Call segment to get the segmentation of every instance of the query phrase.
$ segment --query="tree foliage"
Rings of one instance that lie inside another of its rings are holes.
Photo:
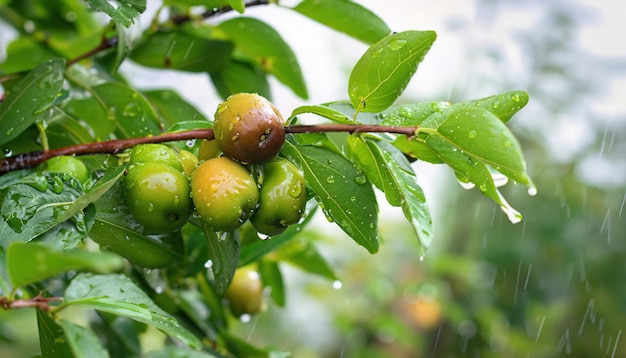
[[[0,1],[0,17],[18,32],[6,49],[7,57],[0,65],[0,82],[5,91],[0,104],[0,144],[4,174],[0,178],[0,287],[3,307],[36,306],[42,356],[68,354],[93,357],[143,354],[141,347],[122,343],[122,338],[136,337],[150,324],[173,340],[163,350],[147,353],[148,357],[191,356],[276,356],[281,352],[254,347],[228,333],[228,314],[221,300],[238,266],[258,265],[265,286],[272,288],[271,298],[279,307],[285,303],[280,264],[291,263],[309,272],[335,281],[335,273],[311,241],[304,245],[298,239],[318,210],[367,251],[375,253],[379,248],[377,189],[391,206],[400,207],[424,252],[435,237],[430,212],[411,162],[417,160],[449,166],[462,183],[473,186],[501,207],[513,223],[522,219],[501,194],[493,177],[504,176],[535,191],[527,174],[521,147],[505,123],[529,101],[525,91],[513,91],[458,103],[438,102],[395,104],[437,37],[434,31],[393,32],[378,16],[356,3],[344,0],[302,1],[291,10],[369,45],[350,73],[346,98],[328,103],[302,105],[287,116],[286,125],[297,125],[300,114],[314,114],[321,120],[343,124],[417,127],[412,135],[350,131],[330,136],[322,129],[289,135],[279,155],[294,163],[305,176],[309,204],[302,220],[282,233],[263,240],[249,224],[227,233],[215,232],[193,217],[182,229],[165,235],[147,235],[128,211],[121,186],[129,156],[124,149],[81,156],[91,174],[84,184],[69,174],[46,171],[44,164],[26,165],[33,152],[70,148],[113,140],[139,138],[212,127],[212,120],[170,89],[144,91],[133,86],[117,69],[126,61],[157,70],[164,69],[207,74],[222,98],[238,92],[257,92],[271,99],[268,77],[272,76],[304,100],[309,95],[296,54],[271,25],[244,14],[247,6],[272,5],[264,1],[210,0],[167,0],[146,29],[136,25],[146,8],[146,0],[68,0],[57,6],[43,0],[25,1]],[[95,310],[98,317],[85,327],[57,315],[72,305]],[[171,146],[198,154],[200,140],[170,142]],[[234,9],[241,14],[222,21],[219,15]],[[161,269],[151,271],[146,263],[156,261]],[[114,324],[125,317],[139,324]],[[290,254],[273,255],[280,249]]]

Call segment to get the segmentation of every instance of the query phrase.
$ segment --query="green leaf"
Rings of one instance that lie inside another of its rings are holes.
[[[497,190],[490,172],[486,165],[480,162],[474,160],[461,152],[439,135],[429,135],[424,141],[441,159],[444,162],[454,170],[460,182],[469,183],[473,183],[483,194],[496,202],[508,216],[509,220],[513,223],[519,222],[522,218],[521,214],[511,207]]]
[[[308,186],[316,193],[318,201],[328,219],[336,222],[342,230],[371,253],[377,252],[379,245],[377,226],[378,209],[374,192],[366,177],[344,157],[326,149],[310,146],[296,146],[289,142],[285,142],[282,153],[301,168]]]
[[[230,6],[236,11],[241,14],[242,13],[244,12],[245,8],[245,4],[244,0],[226,0],[226,1],[228,4]]]
[[[82,210],[90,204],[96,201],[107,192],[123,177],[125,166],[119,166],[108,169],[105,173],[90,189],[78,198],[60,215],[55,219],[57,224],[69,219],[74,215]]]
[[[109,355],[102,345],[97,335],[91,330],[63,319],[61,319],[58,323],[62,329],[65,337],[74,357],[79,358],[83,357],[86,358],[96,358],[100,357],[104,358],[108,358]]]
[[[58,54],[53,51],[43,43],[32,37],[19,37],[11,42],[6,48],[5,60],[0,66],[0,72],[11,73],[16,73],[29,70],[35,68],[40,64],[53,58],[58,57]]]
[[[448,112],[452,105],[448,102],[421,102],[419,103],[406,104],[393,106],[384,111],[379,114],[380,124],[392,126],[420,126],[426,121],[434,121],[433,117],[438,118],[442,118]]]
[[[280,307],[285,307],[285,288],[281,272],[277,262],[268,260],[260,260],[258,264],[259,273],[264,287],[270,287],[270,297],[275,304]]]
[[[130,87],[121,83],[104,83],[92,88],[94,96],[100,104],[100,121],[103,115],[101,114],[106,113],[106,120],[113,121],[117,124],[117,132],[120,138],[129,138],[160,134],[163,129],[158,117],[149,102],[141,93]]]
[[[225,358],[227,357],[215,352],[199,351],[181,348],[175,347],[168,347],[158,350],[149,352],[142,356],[145,358],[209,358],[214,357],[221,358]]]
[[[139,17],[139,15],[145,11],[146,7],[146,0],[117,0],[113,3],[109,0],[86,0],[91,7],[99,11],[106,13],[113,20],[127,27],[133,24],[135,19]]]
[[[468,105],[473,105],[485,109],[498,117],[503,122],[507,122],[520,110],[528,103],[529,99],[528,93],[524,91],[512,91],[480,99],[461,102],[455,105],[463,106]]]
[[[261,259],[265,255],[273,251],[294,239],[310,221],[317,210],[314,209],[309,212],[300,223],[289,226],[285,231],[278,235],[273,236],[265,240],[257,240],[250,244],[242,245],[239,262],[239,268]]]
[[[206,287],[205,273],[200,273],[203,277],[199,279],[199,283],[200,287],[196,290],[185,289],[173,291],[175,301],[181,311],[185,313],[192,322],[205,334],[207,338],[213,340],[217,339],[217,322],[221,320],[220,324],[226,320],[221,301],[221,297],[214,296],[213,306],[206,300],[201,291]]]
[[[406,31],[390,35],[372,45],[359,60],[351,72],[348,87],[349,96],[353,106],[357,111],[374,112],[380,112],[391,106],[405,89],[420,63],[436,39],[436,33],[432,31]]]
[[[40,345],[41,355],[44,358],[72,357],[73,355],[62,328],[45,312],[38,308],[36,311]]]
[[[236,48],[235,57],[254,62],[266,71],[275,75],[277,79],[288,87],[298,96],[306,99],[308,95],[305,82],[295,54],[289,46],[282,38],[277,31],[262,21],[252,18],[238,17],[219,24],[217,28],[226,34],[235,44]]]
[[[156,237],[147,237],[133,230],[116,223],[108,221],[102,218],[97,218],[89,233],[89,237],[103,248],[118,253],[132,263],[145,268],[162,268],[182,260],[182,254],[173,248],[165,242],[166,239],[160,240]]]
[[[373,43],[390,34],[391,30],[377,15],[364,7],[351,1],[341,0],[304,0],[297,5],[294,10],[337,31],[342,32],[366,43]]]
[[[100,273],[107,273],[116,271],[122,268],[123,262],[119,256],[110,253],[90,252],[76,249],[72,250],[58,251],[54,250],[42,245],[26,243],[15,242],[8,246],[6,257],[7,269],[12,284],[14,288],[23,286],[37,282],[64,272],[75,270],[80,271],[90,271]]]
[[[138,287],[126,276],[118,274],[99,275],[87,274],[78,274],[71,282],[65,291],[64,302],[61,308],[73,305],[78,305],[126,317],[151,325],[172,337],[193,348],[201,348],[202,344],[199,339],[186,329],[173,317],[160,308]]]
[[[143,92],[144,95],[154,107],[166,129],[180,122],[203,122],[210,123],[204,115],[196,108],[184,99],[174,90],[152,90]],[[199,128],[206,128],[204,127],[196,127]]]
[[[7,296],[11,293],[10,281],[6,266],[6,253],[0,249],[0,296]]]
[[[284,358],[291,357],[291,354],[289,352],[285,352],[269,350],[267,351],[256,347],[245,341],[225,332],[221,336],[225,343],[228,350],[233,356],[238,357],[278,358]]]
[[[224,99],[233,94],[238,93],[257,93],[271,101],[271,89],[265,73],[258,67],[246,62],[233,60],[218,71],[212,72],[210,74],[211,79],[220,96]]]
[[[45,175],[34,174],[27,176],[12,184],[0,189],[0,244],[5,250],[11,242],[27,242],[44,233],[58,224],[57,217],[63,214],[67,208],[83,194],[82,187],[77,180],[66,175],[58,173],[49,173]],[[84,224],[76,227],[76,229],[88,227]],[[83,232],[83,236],[87,233]]]
[[[63,108],[76,119],[86,122],[94,131],[98,139],[102,140],[110,138],[115,131],[115,137],[122,138],[138,137],[161,134],[163,125],[154,109],[145,97],[139,92],[125,84],[108,82],[99,84],[88,89],[92,97],[71,100]]]
[[[318,275],[333,281],[338,280],[338,278],[328,263],[312,243],[302,240],[293,241],[288,245],[282,248],[277,254],[280,260],[291,264],[306,272]]]
[[[6,97],[0,104],[0,145],[7,143],[18,136],[31,125],[37,121],[45,118],[50,114],[46,111],[54,102],[63,85],[63,76],[65,65],[65,60],[61,59],[53,59],[45,62],[36,67],[11,90]]]
[[[362,170],[365,175],[378,189],[384,193],[388,202],[394,206],[399,206],[401,202],[402,196],[394,182],[394,178],[384,163],[379,149],[375,144],[365,140],[361,135],[350,135],[347,140],[347,147],[349,151],[349,158]]]
[[[139,43],[140,39],[141,30],[138,25],[128,26],[126,27],[116,24],[115,28],[117,35],[117,39],[115,57],[111,67],[111,74],[115,74],[124,61],[130,54],[136,45]]]
[[[181,70],[191,72],[210,72],[219,70],[229,61],[233,46],[231,42],[200,37],[179,31],[164,32],[160,31],[150,35],[140,44],[133,50],[130,57],[134,61],[144,66],[156,68]]]
[[[218,234],[202,221],[202,226],[208,245],[210,255],[210,259],[212,263],[211,269],[214,275],[214,281],[216,290],[219,295],[223,295],[232,280],[235,271],[238,266],[240,250],[240,245],[239,238],[232,232],[225,232]]]
[[[308,113],[317,115],[326,118],[335,122],[344,123],[354,123],[354,121],[343,113],[337,110],[327,106],[323,104],[319,105],[306,105],[295,108],[292,112],[290,117],[294,117],[298,115]]]
[[[454,108],[446,119],[438,126],[437,131],[440,135],[457,148],[475,160],[488,165],[510,178],[529,187],[534,187],[526,172],[525,164],[520,146],[514,136],[499,118],[486,110],[479,107],[467,107]]]
[[[419,240],[422,249],[425,250],[429,247],[433,237],[433,228],[431,215],[423,191],[417,182],[417,178],[412,168],[404,156],[394,147],[384,142],[377,144],[368,140],[368,145],[382,165],[392,175],[394,188],[401,196],[400,203],[404,216],[411,224],[414,231]]]

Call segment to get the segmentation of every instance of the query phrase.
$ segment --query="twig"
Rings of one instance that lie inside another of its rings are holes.
[[[110,154],[116,154],[123,150],[140,144],[151,143],[158,143],[194,139],[214,139],[213,129],[196,129],[191,130],[137,138],[120,139],[91,143],[74,145],[43,151],[23,153],[0,160],[0,175],[15,170],[25,169],[34,167],[53,157],[65,155]],[[379,132],[402,134],[411,137],[417,133],[419,127],[403,127],[359,124],[321,124],[319,125],[294,125],[284,127],[285,132],[293,134],[319,132],[346,132],[350,133]]]
[[[82,60],[90,57],[106,49],[114,47],[118,41],[118,37],[112,37],[108,39],[103,37],[100,44],[96,47],[88,51],[87,52],[67,61],[66,68]]]
[[[55,301],[61,301],[64,299],[61,297],[42,297],[40,294],[35,297],[31,299],[26,299],[10,300],[6,297],[0,297],[0,307],[6,310],[10,309],[30,307],[37,307],[44,311],[48,311],[52,307],[50,307],[49,303]]]
[[[203,19],[205,19],[232,11],[234,9],[230,6],[223,6],[225,7],[210,9],[201,14],[200,17]],[[179,25],[185,22],[190,21],[192,17],[188,13],[183,15],[178,15],[172,16],[171,20],[174,24]],[[256,0],[245,3],[245,7],[247,8],[260,5],[267,5],[271,2],[268,0]]]

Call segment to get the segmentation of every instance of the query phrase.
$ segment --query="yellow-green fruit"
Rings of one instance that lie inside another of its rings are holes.
[[[84,163],[80,160],[72,156],[58,156],[50,159],[46,161],[47,169],[52,172],[58,172],[67,174],[75,178],[82,183],[86,182],[89,178],[90,175],[88,170]]]
[[[188,179],[181,172],[166,164],[154,163],[140,163],[130,165],[124,180],[124,193],[129,210],[138,223],[144,226],[144,234],[158,234],[173,231],[182,227],[188,221],[193,209],[190,194],[190,187]]]
[[[129,162],[130,164],[143,163],[155,163],[164,164],[183,172],[183,167],[180,156],[171,148],[163,144],[150,143],[148,144],[142,144],[134,147],[131,152]]]
[[[254,314],[260,312],[264,307],[265,303],[263,293],[263,286],[258,272],[250,268],[243,267],[236,270],[232,281],[224,296],[229,302],[231,312],[236,316],[240,316],[244,314]]]
[[[276,156],[285,141],[285,132],[283,126],[283,119],[280,113],[274,105],[263,97],[257,94],[245,93],[240,93],[228,97],[226,101],[219,105],[215,115],[214,128],[214,135],[221,149],[227,156],[244,163],[262,163]]]
[[[277,157],[270,161],[264,164],[264,178],[261,186],[259,198],[259,205],[256,211],[249,220],[258,232],[268,235],[275,235],[281,233],[289,226],[299,221],[304,211],[306,203],[306,189],[304,179],[297,167],[284,158]]]
[[[180,153],[180,160],[182,165],[183,171],[183,172],[186,176],[190,176],[196,168],[198,164],[198,158],[194,154],[190,152],[185,150],[181,150]]]
[[[202,220],[216,231],[227,231],[236,229],[243,224],[254,211],[258,201],[259,195],[256,183],[248,170],[242,165],[226,157],[220,157],[207,160],[199,165],[192,175],[191,180],[192,198],[196,209]]]

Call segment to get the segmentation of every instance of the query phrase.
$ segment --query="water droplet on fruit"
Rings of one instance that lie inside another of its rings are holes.
[[[514,144],[510,141],[505,141],[503,144],[504,147],[510,147]]]
[[[291,186],[288,192],[289,195],[294,198],[298,198],[302,192],[302,186],[299,184],[301,183],[296,183],[295,185]]]
[[[477,132],[475,130],[471,130],[468,134],[468,137],[471,139],[473,139],[477,137]]]

